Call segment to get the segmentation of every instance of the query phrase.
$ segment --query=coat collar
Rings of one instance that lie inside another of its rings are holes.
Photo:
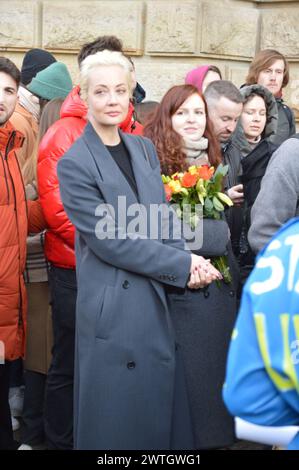
[[[8,154],[11,150],[15,150],[21,147],[22,147],[24,139],[23,134],[20,132],[15,130],[10,121],[7,121],[3,127],[0,127],[0,151]]]
[[[120,195],[124,194],[128,197],[127,204],[138,202],[135,195],[125,177],[89,121],[84,131],[83,138],[91,153],[100,175],[104,183],[119,191]],[[120,136],[129,153],[138,191],[139,198],[139,202],[143,204],[149,204],[151,200],[151,185],[147,182],[152,173],[152,169],[144,154],[143,148],[137,136],[133,137],[119,130]]]

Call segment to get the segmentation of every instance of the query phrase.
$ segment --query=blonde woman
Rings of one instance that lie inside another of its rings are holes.
[[[183,374],[177,355],[164,285],[197,288],[210,282],[220,274],[204,259],[185,251],[182,238],[162,237],[161,229],[155,239],[150,238],[150,223],[145,233],[139,234],[130,227],[129,211],[139,208],[148,213],[152,204],[162,204],[165,200],[158,159],[154,147],[148,139],[122,133],[117,127],[127,114],[132,90],[130,64],[122,54],[105,50],[86,58],[81,65],[81,96],[87,102],[89,122],[83,134],[57,164],[61,195],[65,210],[76,229],[76,253],[78,290],[76,320],[74,439],[76,449],[164,449],[193,448],[193,442]],[[127,207],[126,214],[119,206],[120,196]],[[178,231],[177,219],[173,218],[172,230]]]

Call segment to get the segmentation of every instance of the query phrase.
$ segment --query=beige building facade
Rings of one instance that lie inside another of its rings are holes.
[[[114,34],[123,40],[125,50],[131,55],[135,63],[138,80],[147,92],[147,100],[159,100],[171,85],[183,83],[186,71],[199,65],[208,64],[215,64],[221,69],[224,78],[231,80],[239,87],[244,82],[250,61],[257,51],[264,48],[274,48],[285,54],[290,63],[290,83],[284,93],[285,101],[295,109],[297,119],[299,119],[299,1],[288,0],[114,0],[0,0],[1,11],[0,20],[0,53],[12,59],[20,67],[25,51],[34,47],[45,48],[54,54],[57,59],[63,61],[68,65],[75,84],[78,79],[78,69],[76,55],[82,44],[105,34]]]

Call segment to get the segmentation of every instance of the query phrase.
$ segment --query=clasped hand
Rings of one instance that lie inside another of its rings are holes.
[[[191,253],[191,258],[190,277],[189,281],[187,285],[190,289],[198,289],[204,287],[208,285],[212,282],[216,280],[221,280],[222,276],[220,272],[212,265],[210,261],[200,256]]]

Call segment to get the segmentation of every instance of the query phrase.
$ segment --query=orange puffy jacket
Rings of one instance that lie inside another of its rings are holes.
[[[44,228],[44,222],[39,204],[35,201],[27,207],[22,177],[15,151],[22,146],[23,136],[19,131],[15,131],[11,123],[7,122],[0,130],[0,342],[0,360],[3,353],[6,360],[13,360],[24,356],[26,321],[26,313],[27,301],[23,273],[25,268],[26,252],[26,240],[28,232],[28,214],[33,219],[29,227],[30,231],[36,232]]]
[[[55,122],[47,131],[39,145],[38,168],[38,188],[40,200],[48,228],[46,233],[45,242],[45,254],[47,259],[54,265],[62,268],[71,269],[75,269],[75,250],[74,245],[75,231],[74,227],[68,218],[65,212],[60,198],[59,185],[57,174],[57,163],[62,156],[67,152],[72,145],[82,134],[86,124],[87,107],[80,97],[80,89],[77,85],[70,93],[65,100],[61,108],[60,115],[61,119]],[[143,130],[143,126],[133,119],[134,107],[130,104],[128,113],[125,120],[120,124],[120,128],[124,132],[135,134],[142,134]]]

